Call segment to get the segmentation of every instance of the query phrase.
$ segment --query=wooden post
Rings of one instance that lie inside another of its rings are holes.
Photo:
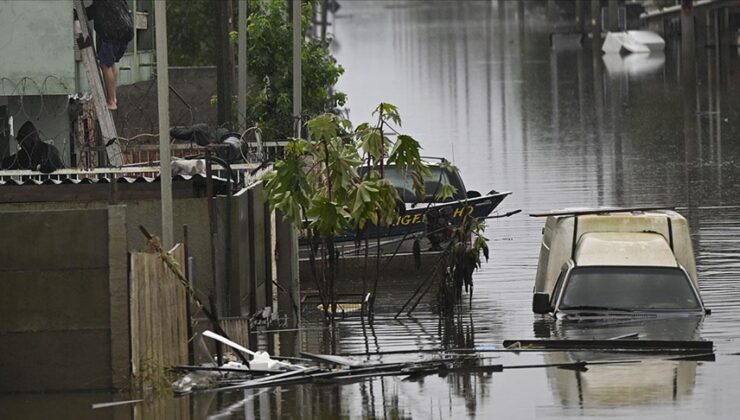
[[[218,304],[215,297],[214,293],[209,294],[209,305],[212,313],[215,319],[211,320],[213,329],[216,329],[219,325]],[[222,345],[220,341],[216,341],[215,345],[217,362],[218,367],[223,365],[223,356]]]
[[[726,83],[730,76],[730,46],[732,42],[731,37],[734,32],[730,32],[730,10],[726,7],[717,10],[719,25],[719,39],[718,46],[716,47],[720,62],[721,80],[723,85]]]
[[[217,94],[218,102],[217,121],[219,126],[224,126],[230,124],[233,118],[232,107],[232,103],[234,83],[234,66],[235,68],[233,49],[229,38],[229,34],[233,27],[232,20],[233,9],[231,1],[214,0],[215,3],[216,23],[215,33],[216,39],[215,43],[217,55],[217,61],[216,65],[217,71]]]
[[[575,8],[576,6],[575,14],[576,32],[582,34],[586,35],[585,13],[584,0],[576,0]]]
[[[191,288],[193,287],[193,280],[194,276],[193,269],[194,261],[189,254],[189,238],[188,225],[183,225],[183,238],[185,275]],[[185,300],[186,326],[188,346],[188,362],[190,365],[194,365],[194,349],[192,337],[193,337],[192,316],[189,299],[189,297],[186,293]]]
[[[696,56],[695,45],[696,41],[695,36],[695,22],[693,6],[693,0],[682,0],[681,25],[681,77],[683,89],[688,92],[688,97],[685,97],[684,108],[691,108],[687,105],[692,105],[696,95],[691,93],[696,90],[696,75],[695,54]]]
[[[321,0],[321,40],[324,41],[326,40],[326,36],[328,23],[328,0]]]
[[[247,0],[239,0],[238,7],[238,79],[237,87],[238,107],[238,115],[239,131],[243,132],[248,128],[246,116],[247,100],[246,102],[247,86],[247,24],[248,4]]]
[[[600,51],[601,45],[601,15],[600,0],[591,0],[591,23],[592,45],[593,54],[596,55]]]
[[[681,70],[683,74],[682,80],[695,84],[695,27],[693,5],[693,0],[682,0],[681,27]]]
[[[172,197],[171,156],[170,152],[169,121],[169,95],[166,16],[166,0],[154,2],[156,37],[157,83],[159,130],[160,168],[161,210],[162,232],[162,244],[165,249],[169,249],[174,246]]]
[[[302,121],[301,119],[302,107],[302,66],[301,57],[302,39],[301,14],[301,0],[293,0],[292,4],[293,44],[293,106],[294,128],[295,138],[301,138]]]
[[[618,6],[618,0],[608,0],[608,31],[615,32],[619,31]]]
[[[275,231],[276,237],[275,262],[276,280],[279,286],[278,297],[278,308],[282,314],[288,315],[288,328],[294,328],[298,326],[300,322],[300,288],[298,258],[298,242],[296,230],[289,222],[284,220],[283,214],[278,212],[274,218],[276,226]]]

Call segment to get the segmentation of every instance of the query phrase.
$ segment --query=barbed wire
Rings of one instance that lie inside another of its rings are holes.
[[[6,110],[3,121],[0,121],[0,169],[28,169],[49,171],[61,166],[60,156],[71,155],[71,125],[60,118],[62,114],[67,115],[68,103],[68,96],[56,94],[60,88],[66,88],[66,83],[58,77],[50,75],[45,77],[40,83],[35,78],[25,77],[16,80],[0,76],[0,98],[4,99],[1,104]],[[28,136],[28,141],[23,141],[24,147],[20,147],[18,140],[19,130],[28,122],[34,125]],[[11,137],[17,141],[11,143]],[[13,149],[13,145],[19,146]]]
[[[68,85],[58,77],[49,75],[42,79],[27,77],[16,79],[0,76],[0,111],[5,108],[6,114],[0,124],[0,170],[19,169],[38,171],[45,165],[48,171],[49,156],[55,154],[62,158],[63,165],[51,165],[55,167],[76,168],[86,170],[107,166],[108,158],[96,120],[96,113],[90,94],[59,94],[59,90],[68,90]],[[113,113],[119,136],[115,139],[120,145],[120,159],[126,165],[159,162],[159,151],[158,116],[156,110],[156,78],[119,88],[119,111]],[[179,92],[170,85],[170,96],[174,98],[175,105],[171,117],[171,126],[191,126],[197,122],[209,123],[214,129],[219,128],[205,115],[200,115],[207,121],[196,121],[195,107]],[[171,140],[172,157],[189,157],[203,154],[205,149],[192,142]],[[18,141],[18,130],[25,122],[31,122],[40,144],[34,141],[34,147],[23,147]],[[261,129],[253,127],[237,135],[244,146],[252,139],[254,144],[261,145]],[[244,147],[240,152],[244,162],[262,162],[265,156],[258,153],[260,149]],[[31,158],[41,150],[43,156]]]

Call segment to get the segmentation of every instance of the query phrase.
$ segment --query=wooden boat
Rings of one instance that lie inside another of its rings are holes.
[[[349,230],[335,240],[337,246],[345,251],[351,251],[355,244],[369,240],[371,248],[376,246],[379,237],[383,252],[406,252],[411,250],[414,240],[419,238],[422,249],[439,249],[441,243],[445,242],[446,227],[458,225],[466,216],[481,219],[488,217],[511,192],[500,192],[493,190],[484,195],[476,191],[467,191],[458,170],[443,164],[445,159],[439,159],[439,163],[427,163],[432,173],[424,177],[426,196],[421,199],[415,194],[411,176],[392,166],[386,166],[384,176],[395,186],[403,203],[403,208],[392,224],[386,227],[368,226],[362,231]],[[440,200],[435,196],[445,182],[454,187],[456,191],[451,198]],[[308,243],[307,238],[302,238],[300,244],[305,250]]]

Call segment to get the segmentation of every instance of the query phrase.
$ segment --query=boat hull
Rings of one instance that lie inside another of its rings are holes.
[[[348,230],[345,234],[335,237],[335,245],[341,249],[366,239],[372,241],[371,246],[376,246],[379,237],[382,249],[402,252],[411,250],[413,240],[418,238],[421,242],[422,249],[433,246],[428,236],[441,230],[445,227],[459,225],[465,217],[471,217],[477,219],[486,219],[511,192],[501,192],[468,199],[447,202],[419,203],[407,203],[405,212],[397,216],[395,221],[389,226],[379,228],[371,224],[363,231]],[[303,249],[309,245],[307,238],[301,238],[299,243]]]

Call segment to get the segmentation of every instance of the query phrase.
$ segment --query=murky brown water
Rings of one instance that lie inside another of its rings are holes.
[[[626,331],[714,340],[717,353],[715,362],[648,361],[638,364],[595,366],[584,372],[551,368],[511,370],[492,374],[453,374],[406,382],[399,376],[343,385],[308,385],[195,396],[156,406],[137,407],[138,418],[180,417],[201,418],[544,418],[735,418],[740,405],[737,393],[740,383],[740,241],[740,80],[738,52],[730,50],[728,67],[720,68],[712,49],[698,58],[697,97],[685,97],[681,88],[677,46],[669,44],[664,56],[607,60],[592,56],[590,47],[550,50],[544,12],[519,20],[515,1],[502,11],[494,1],[428,2],[345,1],[334,23],[337,57],[347,70],[339,87],[349,95],[350,117],[356,122],[364,121],[379,101],[393,102],[401,109],[405,130],[421,140],[427,156],[447,156],[461,169],[468,188],[486,192],[493,188],[515,192],[503,203],[504,210],[523,209],[523,214],[489,223],[493,258],[475,276],[475,291],[470,306],[453,324],[445,325],[425,307],[412,317],[394,321],[392,310],[379,314],[373,326],[362,327],[358,319],[342,320],[334,337],[320,329],[274,338],[284,354],[303,349],[344,353],[452,347],[499,346],[504,339],[543,337],[612,337]],[[695,244],[702,296],[714,313],[702,320],[674,323],[627,323],[568,328],[541,322],[529,309],[543,220],[527,217],[525,213],[569,206],[675,205],[689,219]],[[487,353],[492,362],[508,365],[605,358],[600,355]],[[688,123],[684,117],[683,102],[698,107]],[[417,359],[417,354],[384,357],[385,361]],[[116,410],[86,414],[81,417],[112,417]],[[378,304],[389,309],[400,303],[388,299]]]

